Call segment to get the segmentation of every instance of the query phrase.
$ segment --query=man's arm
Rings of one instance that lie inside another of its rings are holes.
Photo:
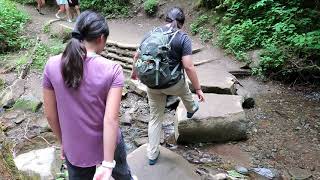
[[[205,100],[204,95],[201,89],[201,86],[199,82],[195,67],[192,61],[191,55],[187,55],[182,57],[182,63],[187,75],[189,78],[197,94],[200,101],[204,101]]]

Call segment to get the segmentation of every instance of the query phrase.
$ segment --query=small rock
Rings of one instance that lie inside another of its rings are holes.
[[[208,176],[208,180],[226,180],[228,178],[227,174],[222,173],[218,173],[220,174],[212,175],[211,174]]]
[[[247,175],[249,171],[248,170],[247,168],[240,166],[236,166],[235,169],[238,173],[245,175]]]
[[[294,129],[297,131],[301,130],[301,126],[300,128],[299,126]]]
[[[132,80],[132,79],[126,82],[129,84],[130,89],[136,93],[137,94],[143,97],[147,97],[147,86],[146,86],[137,80]]]
[[[0,95],[0,103],[1,107],[5,107],[8,108],[12,107],[12,104],[24,93],[25,89],[24,84],[25,86],[25,80],[21,79],[17,79],[17,80],[13,82],[13,84],[5,89]]]
[[[26,119],[25,115],[22,115],[18,117],[13,121],[17,124],[20,124],[21,123]]]
[[[147,144],[148,142],[148,138],[146,137],[141,137],[143,138],[138,138],[134,139],[134,144],[138,147],[142,146],[143,144]]]
[[[132,121],[132,117],[130,113],[130,112],[127,111],[127,113],[126,111],[124,115],[121,119],[121,123],[125,125],[131,125]]]
[[[11,111],[4,115],[4,118],[7,119],[11,120],[17,118],[19,114],[19,113],[15,111]]]
[[[302,180],[309,179],[312,175],[312,174],[309,170],[305,169],[297,168],[291,168],[290,170],[289,168],[289,173],[292,177],[292,179],[298,180]]]
[[[5,132],[15,127],[15,125],[12,121],[8,120],[4,120],[6,121],[1,122],[1,129]]]
[[[252,169],[253,173],[257,173],[255,174],[269,179],[273,179],[278,177],[280,176],[278,172],[274,169],[260,168],[254,168]]]

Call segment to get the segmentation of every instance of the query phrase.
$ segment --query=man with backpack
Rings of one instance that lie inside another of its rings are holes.
[[[179,96],[187,110],[186,117],[191,118],[199,108],[198,102],[194,101],[190,90],[185,78],[184,70],[191,81],[200,102],[205,100],[191,56],[192,54],[192,45],[191,40],[185,32],[181,31],[185,18],[183,10],[177,6],[168,10],[165,21],[166,21],[167,25],[156,28],[147,34],[143,40],[137,52],[134,57],[134,64],[131,78],[135,79],[139,78],[144,85],[148,86],[147,91],[150,109],[150,116],[151,116],[148,127],[148,133],[149,141],[147,150],[148,152],[149,165],[154,165],[157,161],[160,153],[159,149],[160,141],[160,136],[162,132],[162,123],[164,114],[167,95]]]

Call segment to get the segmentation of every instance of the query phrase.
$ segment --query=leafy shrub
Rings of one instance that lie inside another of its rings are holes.
[[[33,0],[32,0],[13,0],[13,1],[23,4],[33,4],[37,2]]]
[[[80,6],[82,10],[90,9],[93,10],[100,12],[105,15],[109,15],[124,16],[128,16],[130,0],[81,0],[80,2]]]
[[[298,76],[302,81],[320,78],[320,25],[319,21],[320,17],[319,5],[319,1],[294,0],[290,1],[278,0],[222,0],[218,6],[225,6],[225,12],[221,14],[220,22],[217,27],[219,32],[218,39],[218,45],[226,49],[229,53],[233,54],[241,60],[247,60],[246,52],[255,49],[263,49],[260,58],[260,66],[253,71],[260,75],[265,75],[270,76],[284,80],[295,80]],[[190,30],[195,32],[195,26],[193,25]]]
[[[25,42],[21,36],[21,32],[25,23],[27,22],[28,18],[28,16],[16,8],[15,4],[8,0],[0,0],[0,10],[1,8],[0,15],[0,53],[2,53],[6,52],[10,50],[14,50],[22,48]]]
[[[201,15],[200,17],[195,20],[195,21],[190,24],[191,33],[194,35],[195,35],[199,33],[200,37],[200,40],[203,42],[207,42],[212,39],[213,35],[212,31],[208,28],[206,28],[206,24],[207,24],[211,17],[210,17],[206,15]]]
[[[158,0],[146,0],[144,3],[144,9],[147,14],[151,15],[155,14],[158,6],[158,2],[159,4]]]

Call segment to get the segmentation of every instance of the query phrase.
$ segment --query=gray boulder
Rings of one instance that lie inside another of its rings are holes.
[[[1,107],[10,108],[19,97],[24,93],[25,89],[25,80],[21,79],[17,79],[12,85],[3,90],[0,94],[0,103]]]
[[[126,81],[129,86],[129,88],[137,94],[143,97],[147,97],[147,86],[146,86],[139,81],[138,80],[134,80],[130,79],[131,80]]]
[[[243,97],[234,95],[205,94],[206,102],[199,104],[200,108],[198,112],[196,112],[192,119],[188,119],[186,116],[186,110],[183,104],[181,102],[177,110],[175,122],[175,137],[178,142],[192,143],[199,142],[221,142],[246,139],[247,135],[246,133],[247,129],[247,122],[244,111],[242,107]]]
[[[23,154],[20,155],[15,158],[14,159],[15,165],[17,166],[18,170],[22,171],[24,174],[31,178],[45,180],[50,179],[54,179],[55,174],[59,172],[59,166],[61,162],[59,164],[55,152],[55,148],[51,147],[49,148],[36,150]]]
[[[234,94],[236,93],[235,84],[237,81],[236,77],[232,75],[233,74],[217,69],[199,68],[201,67],[197,68],[197,72],[201,87],[204,93],[228,94]],[[187,82],[188,81],[191,91],[194,92],[194,90],[190,80],[188,78]]]
[[[148,163],[147,153],[146,148],[147,150],[147,144],[141,146],[137,149],[128,155],[128,162],[130,166],[132,173],[136,175],[138,179],[155,180],[176,180],[180,179],[187,180],[200,180],[200,178],[195,172],[196,170],[194,166],[189,163],[182,157],[175,153],[161,146],[160,147],[160,151],[161,153],[158,160],[157,164],[151,167]]]

